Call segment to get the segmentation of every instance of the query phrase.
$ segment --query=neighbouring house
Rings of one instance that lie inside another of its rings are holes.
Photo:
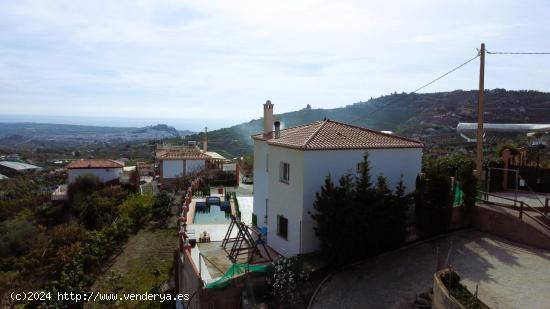
[[[145,176],[154,176],[155,172],[154,169],[154,165],[150,163],[139,161],[141,162],[137,162],[137,168],[138,174],[140,177]]]
[[[159,169],[160,183],[163,188],[171,187],[177,179],[189,174],[203,170],[209,171],[222,170],[223,164],[228,160],[216,152],[207,151],[206,141],[202,150],[197,146],[189,146],[157,145],[156,152],[156,158]]]
[[[51,196],[51,200],[54,201],[64,201],[68,200],[68,185],[64,184],[63,185],[59,185],[54,192],[52,192]]]
[[[105,183],[119,180],[123,173],[124,164],[115,160],[105,159],[84,159],[71,162],[66,167],[68,171],[68,180],[69,184],[73,183],[79,176],[88,175],[96,176],[101,182]]]
[[[139,178],[137,168],[137,166],[123,166],[123,171],[119,178],[119,180],[120,184],[134,186],[138,186],[139,184]]]
[[[319,242],[314,232],[314,221],[311,216],[316,193],[320,190],[328,174],[335,183],[345,173],[356,173],[365,153],[368,152],[373,182],[378,175],[383,174],[387,179],[389,187],[394,189],[401,176],[408,192],[414,191],[416,176],[421,170],[423,143],[419,141],[330,120],[319,121],[282,130],[278,121],[273,122],[273,104],[268,101],[264,106],[264,128],[263,133],[252,136],[254,144],[254,178],[253,221],[263,234],[267,234],[267,244],[282,255],[291,256],[313,252],[319,250]],[[340,235],[347,238],[353,235]]]
[[[41,167],[37,166],[31,164],[18,161],[0,161],[0,173],[8,177],[14,177],[18,175],[30,174],[32,173],[39,172],[43,170]]]

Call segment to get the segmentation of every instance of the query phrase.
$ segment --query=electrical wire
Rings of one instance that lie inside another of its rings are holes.
[[[412,95],[425,88],[433,84],[452,73],[456,71],[473,61],[480,56],[479,51],[475,56],[471,58],[459,65],[450,70],[434,79],[427,83],[419,87],[413,91],[406,94],[405,97]],[[377,112],[394,104],[399,102],[399,101],[404,98],[400,96],[395,100],[389,102],[384,105],[377,108],[370,112],[368,115],[359,117],[350,122],[353,123],[362,119],[366,119],[371,116]]]
[[[550,55],[550,52],[493,52],[486,50],[486,53],[489,54],[508,55]]]

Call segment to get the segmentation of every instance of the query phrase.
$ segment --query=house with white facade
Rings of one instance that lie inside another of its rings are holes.
[[[71,184],[80,176],[89,175],[96,176],[101,182],[105,183],[113,181],[118,181],[123,172],[124,164],[115,160],[105,159],[83,159],[81,160],[73,161],[66,166],[68,173],[68,183]]]
[[[162,145],[157,145],[156,152],[156,158],[159,169],[160,182],[163,187],[169,187],[179,178],[189,174],[203,170],[222,169],[223,164],[228,160],[216,152],[208,151],[205,142],[202,150],[197,146],[184,146]]]
[[[402,176],[408,193],[414,190],[416,176],[421,170],[422,151],[424,144],[416,140],[329,120],[319,121],[308,124],[281,130],[278,120],[273,123],[273,105],[269,100],[264,106],[264,132],[252,136],[254,144],[254,184],[253,221],[262,232],[267,235],[267,245],[286,257],[318,251],[319,242],[314,232],[314,221],[311,215],[316,192],[320,191],[327,174],[335,181],[347,173],[356,173],[365,153],[368,151],[372,178],[382,174],[386,177],[390,188],[394,188]]]

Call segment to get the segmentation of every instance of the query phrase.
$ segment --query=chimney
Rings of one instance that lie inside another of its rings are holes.
[[[280,121],[278,120],[274,122],[274,128],[275,126],[274,134],[274,138],[277,139],[280,137]]]
[[[273,130],[273,105],[270,100],[267,100],[265,104],[263,105],[264,107],[264,118],[263,116],[264,123],[264,127],[263,131],[264,137],[268,136]]]
[[[205,133],[203,143],[203,151],[206,152],[208,151],[207,144],[208,140],[207,142],[207,127],[205,127]]]

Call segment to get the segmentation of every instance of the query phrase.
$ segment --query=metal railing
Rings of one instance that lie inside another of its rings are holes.
[[[526,202],[515,199],[505,197],[494,194],[487,192],[482,191],[478,191],[478,199],[487,204],[492,204],[506,207],[507,206],[512,206],[508,204],[504,204],[492,201],[489,200],[489,196],[513,202],[514,211],[519,203],[518,218],[522,221],[524,215],[528,217],[543,228],[550,232],[550,224],[540,219],[543,218],[549,222],[550,222],[550,218],[547,214],[550,206],[549,204],[549,200],[547,197],[544,207],[544,213],[534,207],[530,206]],[[538,214],[540,218],[532,214],[533,213]]]

